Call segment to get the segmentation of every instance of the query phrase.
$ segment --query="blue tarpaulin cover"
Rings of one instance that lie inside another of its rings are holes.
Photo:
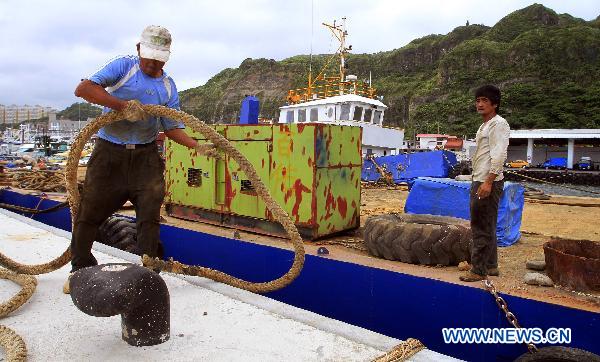
[[[427,214],[448,216],[461,218],[469,220],[470,216],[469,196],[471,182],[457,181],[450,179],[437,179],[424,177],[415,179],[405,205],[405,212],[415,214]],[[524,204],[524,187],[517,183],[505,182],[503,192],[499,204],[496,235],[498,246],[510,246],[519,240],[522,215]]]
[[[408,182],[418,177],[448,177],[448,172],[457,162],[456,156],[452,151],[435,151],[395,155],[377,157],[373,160],[381,167],[392,173],[392,176],[395,183]],[[372,161],[367,158],[363,163],[361,178],[364,181],[376,181],[381,177]]]

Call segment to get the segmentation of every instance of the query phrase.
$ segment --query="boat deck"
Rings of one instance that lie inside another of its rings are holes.
[[[70,297],[61,292],[70,267],[66,266],[51,273],[38,276],[38,289],[27,303],[0,322],[13,329],[25,339],[30,361],[63,360],[110,361],[114,360],[143,361],[175,360],[180,361],[202,360],[219,361],[242,360],[253,361],[369,361],[381,355],[401,341],[310,312],[258,295],[200,278],[186,278],[162,273],[171,295],[171,339],[162,344],[148,347],[131,347],[121,339],[120,317],[98,318],[86,315],[74,306]],[[0,241],[3,253],[23,263],[36,263],[45,262],[59,255],[69,245],[70,233],[40,223],[5,210],[0,210]],[[100,263],[139,261],[138,257],[107,246],[96,243],[94,253]],[[412,361],[450,361],[456,359],[428,350],[424,350],[413,356]],[[0,300],[9,300],[20,288],[11,282],[0,279]],[[4,354],[0,350],[0,361]]]

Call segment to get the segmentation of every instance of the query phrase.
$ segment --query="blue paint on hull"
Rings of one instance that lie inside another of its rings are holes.
[[[448,345],[443,342],[441,329],[447,327],[472,327],[499,328],[510,327],[504,316],[499,310],[490,294],[483,290],[375,268],[308,255],[302,273],[294,282],[284,289],[266,295],[272,298],[326,316],[397,338],[404,339],[411,337],[419,339],[429,348],[438,352],[471,361],[511,361],[527,350],[521,345]],[[257,282],[272,280],[284,274],[292,264],[293,252],[285,250],[178,228],[167,225],[161,225],[161,239],[165,247],[165,257],[171,257],[184,263],[200,265],[220,270],[240,278]],[[571,347],[582,348],[600,355],[600,314],[502,294],[511,310],[518,318],[522,326],[543,328],[558,327],[573,329]],[[62,209],[54,213],[35,215],[34,219],[65,230],[70,230],[70,217],[67,209]],[[22,195],[5,190],[0,193],[0,202],[35,208],[39,201],[36,196]],[[44,200],[39,208],[43,209],[55,205],[56,201]]]

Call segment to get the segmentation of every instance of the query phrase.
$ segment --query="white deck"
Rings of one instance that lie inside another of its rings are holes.
[[[62,294],[62,286],[70,268],[66,266],[61,269],[38,277],[38,287],[31,299],[19,309],[0,321],[20,334],[27,344],[29,361],[212,361],[370,361],[400,342],[394,339],[254,294],[205,279],[161,274],[168,286],[171,298],[171,339],[165,343],[149,347],[131,347],[121,339],[120,317],[98,318],[86,315],[73,305],[70,296]],[[62,231],[0,209],[0,249],[5,254],[24,263],[45,262],[59,255],[69,244],[70,233]],[[94,254],[100,263],[136,261],[136,256],[96,243]],[[414,356],[411,361],[450,361],[455,359],[425,349]],[[18,285],[0,278],[0,300],[5,301],[18,292]],[[0,361],[5,359],[4,353],[0,348]]]

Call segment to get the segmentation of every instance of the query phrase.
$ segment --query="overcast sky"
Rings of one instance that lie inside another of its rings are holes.
[[[404,1],[400,0],[308,0],[286,1],[281,0],[161,1],[66,1],[58,0],[46,1],[0,0],[0,104],[38,104],[62,109],[78,100],[72,93],[81,78],[86,77],[116,55],[133,54],[141,32],[146,25],[155,24],[167,27],[173,36],[172,55],[164,69],[174,78],[180,91],[201,85],[222,69],[237,66],[246,58],[271,58],[280,60],[293,55],[310,53],[312,32],[313,53],[331,53],[336,45],[329,32],[321,23],[347,17],[348,41],[356,53],[373,53],[402,47],[412,40],[430,34],[444,34],[467,22],[491,26],[510,12],[531,5],[533,1],[511,0],[491,1],[455,0]],[[559,13],[567,13],[586,20],[595,19],[600,13],[600,1],[596,0],[536,0]]]

